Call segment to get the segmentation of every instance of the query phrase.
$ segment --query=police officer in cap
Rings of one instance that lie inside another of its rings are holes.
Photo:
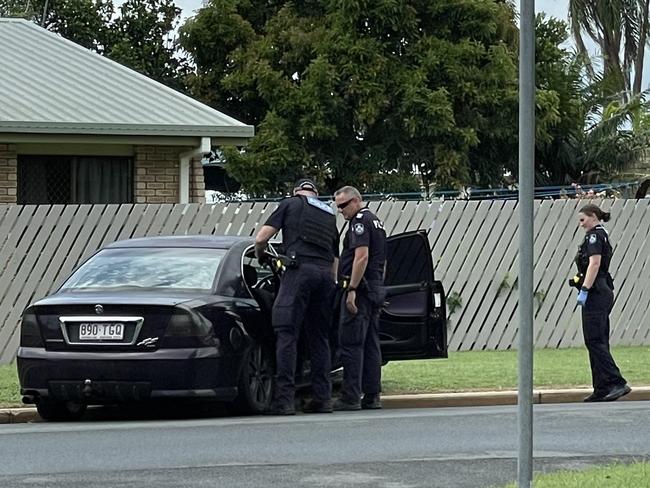
[[[342,397],[334,403],[334,410],[344,410],[377,409],[381,408],[380,394],[381,388],[381,356],[379,334],[379,318],[385,295],[383,284],[386,256],[386,236],[383,223],[363,204],[359,191],[351,186],[346,186],[335,192],[335,201],[339,210],[348,222],[341,255],[339,274],[339,283],[345,283],[344,296],[341,302],[339,329],[340,358],[344,369]]]
[[[585,238],[579,248],[576,260],[580,279],[574,286],[580,286],[577,302],[582,308],[582,321],[585,344],[588,350],[594,390],[584,401],[589,402],[613,401],[627,394],[631,391],[610,353],[609,341],[610,327],[609,315],[613,306],[613,281],[608,269],[613,253],[608,234],[601,222],[610,221],[610,213],[602,211],[597,205],[589,204],[582,207],[578,213],[580,225],[586,232]]]
[[[309,179],[301,179],[296,183],[293,196],[283,200],[258,232],[255,241],[255,252],[257,257],[262,260],[269,239],[282,229],[283,250],[290,263],[282,276],[279,291],[273,306],[272,323],[276,338],[276,362],[277,370],[275,396],[269,414],[282,415],[293,415],[295,411],[295,381],[298,339],[303,324],[310,350],[311,366],[312,399],[302,410],[308,413],[332,413],[331,390],[331,359],[329,341],[335,280],[339,251],[339,240],[335,212],[330,206],[316,198],[318,194],[316,183]]]

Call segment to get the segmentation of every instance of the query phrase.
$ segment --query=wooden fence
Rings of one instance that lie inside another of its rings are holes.
[[[0,205],[0,364],[15,358],[19,337],[18,326],[21,312],[28,304],[55,290],[77,264],[101,246],[120,239],[157,235],[218,234],[251,236],[276,207],[276,203],[233,203],[209,205],[48,205],[34,206]],[[384,220],[388,234],[395,234],[414,229],[428,229],[437,278],[443,282],[448,298],[449,350],[507,349],[516,347],[517,326],[518,220],[516,201],[489,201],[399,202],[372,202],[370,208]],[[535,346],[539,348],[569,347],[582,344],[579,309],[575,305],[575,291],[567,286],[567,279],[574,274],[573,258],[583,234],[577,225],[576,212],[584,200],[543,200],[535,203]],[[612,316],[612,344],[650,345],[650,200],[619,200],[601,201],[603,208],[612,210],[612,221],[607,225],[615,247],[612,269],[616,288],[616,301]]]

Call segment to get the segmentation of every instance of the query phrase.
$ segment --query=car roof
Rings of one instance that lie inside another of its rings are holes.
[[[191,235],[189,236],[162,236],[137,238],[118,241],[106,246],[105,249],[120,248],[174,247],[181,248],[202,248],[229,249],[235,245],[241,243],[253,243],[254,239],[250,237],[214,235]]]

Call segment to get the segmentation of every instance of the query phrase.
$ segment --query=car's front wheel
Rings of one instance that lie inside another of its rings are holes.
[[[271,403],[273,394],[274,353],[271,347],[254,341],[246,355],[245,360],[239,380],[238,387],[239,395],[230,406],[233,413],[242,414],[258,414],[263,412],[268,409]]]
[[[58,401],[47,399],[41,399],[37,401],[36,406],[38,412],[42,419],[50,421],[73,421],[81,419],[85,412],[88,405],[79,403]]]

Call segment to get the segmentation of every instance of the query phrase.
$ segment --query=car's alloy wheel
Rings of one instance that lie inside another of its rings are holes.
[[[234,411],[238,413],[254,414],[261,413],[268,408],[271,402],[273,393],[273,379],[274,369],[273,352],[269,347],[259,343],[254,342],[251,346],[245,358],[245,362],[239,382],[239,395],[232,406]]]
[[[44,420],[53,421],[72,421],[81,419],[85,412],[87,407],[86,404],[71,402],[56,401],[48,399],[41,399],[36,402],[36,407],[39,414]]]

